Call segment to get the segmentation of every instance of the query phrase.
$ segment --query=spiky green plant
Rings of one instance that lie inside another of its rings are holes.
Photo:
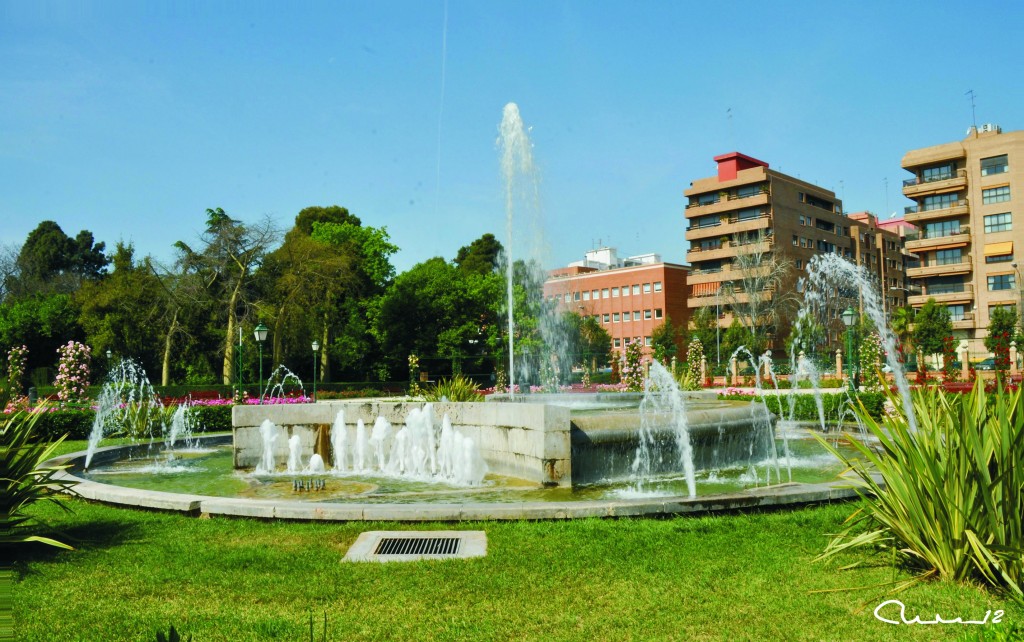
[[[458,374],[448,379],[443,379],[424,393],[424,397],[428,401],[435,402],[445,400],[453,402],[462,402],[483,401],[483,396],[479,391],[479,386],[469,378]]]
[[[983,385],[977,382],[972,392],[962,395],[935,388],[917,391],[912,398],[918,426],[912,430],[898,396],[889,394],[896,411],[877,423],[862,406],[855,410],[869,433],[880,441],[877,449],[856,439],[851,440],[858,455],[844,456],[823,439],[822,444],[846,463],[854,474],[852,484],[868,502],[850,518],[854,523],[831,541],[819,559],[829,558],[850,548],[865,546],[890,547],[904,562],[923,571],[922,576],[937,576],[955,581],[980,580],[1008,592],[1017,600],[1024,601],[1024,537],[1021,530],[1024,511],[1024,397],[1020,391],[986,393]]]
[[[71,488],[75,483],[55,478],[64,466],[44,466],[43,463],[53,457],[64,437],[50,443],[32,439],[38,414],[17,413],[7,418],[0,419],[0,543],[39,542],[63,548],[72,547],[51,538],[30,534],[32,518],[23,512],[30,504],[42,500],[49,500],[68,511],[66,506],[59,500],[59,494]]]

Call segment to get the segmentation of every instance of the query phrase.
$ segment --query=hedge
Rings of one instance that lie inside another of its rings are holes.
[[[769,410],[780,417],[789,417],[790,395],[774,395],[769,393],[758,397],[750,395],[719,395],[719,399],[750,401],[755,399],[766,404]],[[849,411],[850,396],[845,393],[829,393],[820,395],[826,422],[839,421],[841,411]],[[819,416],[814,394],[796,394],[793,419],[801,421],[819,421]],[[869,414],[876,419],[882,417],[886,396],[880,392],[862,392],[856,395],[856,399],[863,403]]]
[[[36,422],[36,434],[47,440],[54,440],[64,435],[73,440],[84,440],[89,438],[95,418],[95,411],[88,409],[65,409],[39,413]],[[231,430],[231,406],[195,406],[189,410],[195,418],[199,432],[219,432]]]

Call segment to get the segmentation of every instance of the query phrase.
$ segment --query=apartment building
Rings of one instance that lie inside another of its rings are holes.
[[[930,298],[946,306],[950,313],[956,336],[970,340],[972,355],[986,354],[981,340],[986,336],[991,312],[998,307],[1016,307],[1021,299],[1020,256],[1024,232],[1024,131],[1003,133],[996,124],[970,128],[964,140],[908,151],[900,165],[914,176],[903,182],[903,194],[915,203],[906,208],[905,220],[921,228],[919,238],[907,242],[907,248],[919,257],[920,263],[906,272],[912,283],[920,287],[920,294],[909,297],[909,304],[918,309]]]
[[[843,213],[842,203],[833,192],[769,168],[768,163],[737,152],[716,156],[717,175],[693,181],[684,193],[688,200],[685,213],[688,224],[686,239],[691,243],[686,259],[693,266],[688,279],[693,291],[686,304],[692,309],[706,307],[717,311],[719,328],[726,328],[733,322],[729,304],[746,305],[752,295],[767,303],[780,294],[770,290],[754,294],[743,290],[753,282],[750,269],[741,269],[748,260],[741,257],[757,254],[768,256],[778,253],[792,259],[797,269],[784,287],[795,288],[797,276],[813,255],[833,252],[854,261],[854,253],[865,253],[869,264],[875,252],[868,253],[867,242],[875,243],[875,235],[858,247],[851,238],[852,226],[865,223],[850,221]],[[779,336],[769,336],[772,349],[780,349],[789,328],[779,327]],[[878,261],[887,258],[879,254]]]
[[[632,341],[643,341],[645,355],[650,355],[653,330],[670,318],[676,327],[685,327],[689,320],[687,305],[687,266],[663,262],[658,254],[649,254],[620,258],[615,248],[606,247],[587,252],[583,261],[572,263],[568,266],[551,271],[544,285],[544,296],[558,304],[559,309],[575,312],[583,316],[594,317],[611,336],[613,356],[620,356]]]
[[[852,259],[856,264],[864,267],[878,282],[884,310],[889,311],[906,305],[907,294],[913,292],[907,285],[906,271],[908,267],[916,265],[916,257],[908,253],[904,247],[908,239],[917,239],[917,229],[902,218],[880,221],[874,214],[865,211],[847,214],[850,224],[850,237],[852,241]]]

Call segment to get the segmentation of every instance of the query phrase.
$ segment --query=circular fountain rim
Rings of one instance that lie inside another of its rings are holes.
[[[600,517],[648,517],[795,506],[854,499],[859,495],[846,481],[836,481],[816,484],[788,483],[735,492],[694,497],[680,496],[550,502],[514,502],[504,503],[470,502],[449,503],[375,504],[312,502],[300,500],[232,498],[131,488],[81,478],[65,470],[56,475],[56,479],[77,483],[68,493],[89,500],[129,508],[139,508],[189,514],[313,521],[397,521],[401,522],[572,519]],[[49,460],[45,465],[81,469],[87,451],[78,451]],[[106,447],[99,450],[107,458],[139,448],[137,443]],[[198,440],[211,444],[229,439],[231,434],[201,435]]]

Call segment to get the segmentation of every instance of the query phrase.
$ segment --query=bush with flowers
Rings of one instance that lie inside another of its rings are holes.
[[[638,392],[643,390],[644,386],[644,376],[642,360],[642,343],[638,336],[626,346],[625,353],[621,366],[621,381],[625,384],[628,391]]]
[[[60,347],[57,351],[60,357],[57,376],[54,383],[61,404],[79,404],[88,402],[87,390],[89,385],[91,350],[87,345],[72,340]]]
[[[878,332],[869,332],[859,344],[859,367],[861,374],[861,381],[867,390],[881,390],[881,381],[877,375],[880,369],[885,353],[881,338]]]
[[[24,377],[27,361],[28,349],[25,345],[11,347],[8,356],[8,365],[7,388],[6,393],[8,401],[4,410],[8,412],[27,408],[28,400],[24,393],[22,382]]]

